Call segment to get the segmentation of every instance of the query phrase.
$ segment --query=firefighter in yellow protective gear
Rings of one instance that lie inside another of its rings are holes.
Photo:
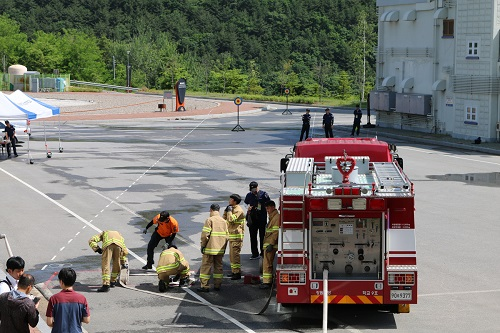
[[[116,286],[116,281],[120,272],[121,266],[125,267],[128,265],[127,260],[128,250],[121,235],[118,231],[106,230],[92,237],[89,241],[89,246],[97,253],[102,254],[102,279],[103,283],[102,287],[97,290],[99,292],[108,292],[110,288]],[[112,260],[112,269],[110,275],[110,263]],[[102,241],[102,248],[97,244]]]
[[[179,286],[181,286],[188,281],[190,268],[189,264],[185,259],[182,253],[176,246],[171,244],[169,247],[161,252],[157,268],[156,269],[158,275],[159,283],[159,291],[163,292],[167,291],[170,280],[170,275],[175,275],[173,281],[180,280]]]
[[[245,214],[243,210],[239,205],[241,198],[238,194],[231,194],[229,200],[229,204],[224,211],[223,218],[227,221],[229,236],[229,244],[230,264],[232,272],[231,275],[231,280],[237,280],[241,279],[241,263],[240,254],[243,243],[244,233]]]
[[[267,289],[271,287],[273,276],[273,264],[276,252],[278,248],[278,239],[280,224],[280,215],[276,207],[275,202],[271,200],[265,204],[267,213],[269,217],[269,221],[266,227],[266,231],[264,239],[263,250],[264,248],[263,271],[263,282],[260,286],[261,289]]]
[[[226,220],[219,215],[220,206],[217,203],[210,206],[210,217],[206,220],[202,229],[201,240],[201,251],[203,255],[200,271],[200,279],[201,287],[196,290],[200,292],[208,292],[209,290],[208,283],[211,277],[211,270],[213,265],[213,276],[214,290],[219,291],[220,289],[223,277],[223,258],[228,240],[228,228]]]

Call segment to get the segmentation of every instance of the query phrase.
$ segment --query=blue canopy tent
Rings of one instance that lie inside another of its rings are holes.
[[[28,118],[31,119],[41,119],[51,117],[56,115],[60,115],[60,111],[59,107],[52,106],[37,100],[25,94],[21,90],[17,90],[6,97],[14,104],[26,111],[35,115],[35,118]],[[44,134],[47,157],[51,158],[51,153],[48,149],[46,138],[45,129],[45,121],[44,124]],[[60,126],[58,126],[59,130],[59,151],[62,152],[63,150],[61,143],[60,130]]]

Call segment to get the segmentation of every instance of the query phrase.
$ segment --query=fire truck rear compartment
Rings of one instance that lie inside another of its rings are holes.
[[[382,278],[382,245],[381,218],[368,218],[341,217],[337,218],[313,218],[311,229],[311,261],[312,279],[322,279],[323,269],[328,268],[328,280],[378,280]]]

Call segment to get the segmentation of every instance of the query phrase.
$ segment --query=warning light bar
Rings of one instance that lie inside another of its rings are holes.
[[[399,273],[393,272],[388,272],[388,284],[391,285],[414,285],[415,283],[415,277],[414,273],[403,273],[397,272]]]

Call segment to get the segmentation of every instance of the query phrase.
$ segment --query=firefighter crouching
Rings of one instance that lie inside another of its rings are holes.
[[[240,254],[243,243],[244,233],[245,214],[243,210],[239,205],[241,198],[238,194],[231,194],[229,200],[229,204],[224,211],[223,218],[228,222],[229,242],[230,266],[232,271],[231,275],[231,280],[237,280],[241,279],[241,263]]]
[[[273,276],[273,264],[275,255],[278,248],[278,239],[280,223],[280,216],[276,206],[275,202],[271,200],[265,204],[267,213],[269,217],[269,221],[266,227],[266,231],[264,239],[263,250],[264,248],[263,271],[263,282],[259,287],[262,289],[267,289],[271,287]]]
[[[189,279],[189,271],[190,267],[188,262],[185,259],[181,251],[179,251],[175,245],[170,244],[169,247],[161,252],[157,268],[156,269],[158,275],[159,283],[159,292],[166,292],[169,284],[171,275],[175,275],[172,281],[176,281],[180,279],[179,286],[181,286],[187,283],[192,283]]]
[[[219,214],[220,207],[217,203],[210,206],[210,217],[206,220],[202,229],[201,238],[201,242],[202,262],[200,270],[200,279],[201,287],[196,290],[200,292],[208,292],[209,290],[208,283],[211,277],[211,270],[213,265],[213,276],[214,290],[219,292],[223,277],[223,258],[228,240],[228,227],[226,221]]]
[[[102,279],[103,283],[102,287],[97,290],[99,292],[108,292],[110,288],[116,286],[116,281],[119,275],[121,267],[120,264],[124,268],[128,266],[127,260],[128,250],[121,235],[118,231],[106,230],[92,237],[89,241],[89,246],[97,253],[102,254]],[[110,263],[112,260],[112,269],[110,275]],[[102,241],[102,248],[97,244]]]

